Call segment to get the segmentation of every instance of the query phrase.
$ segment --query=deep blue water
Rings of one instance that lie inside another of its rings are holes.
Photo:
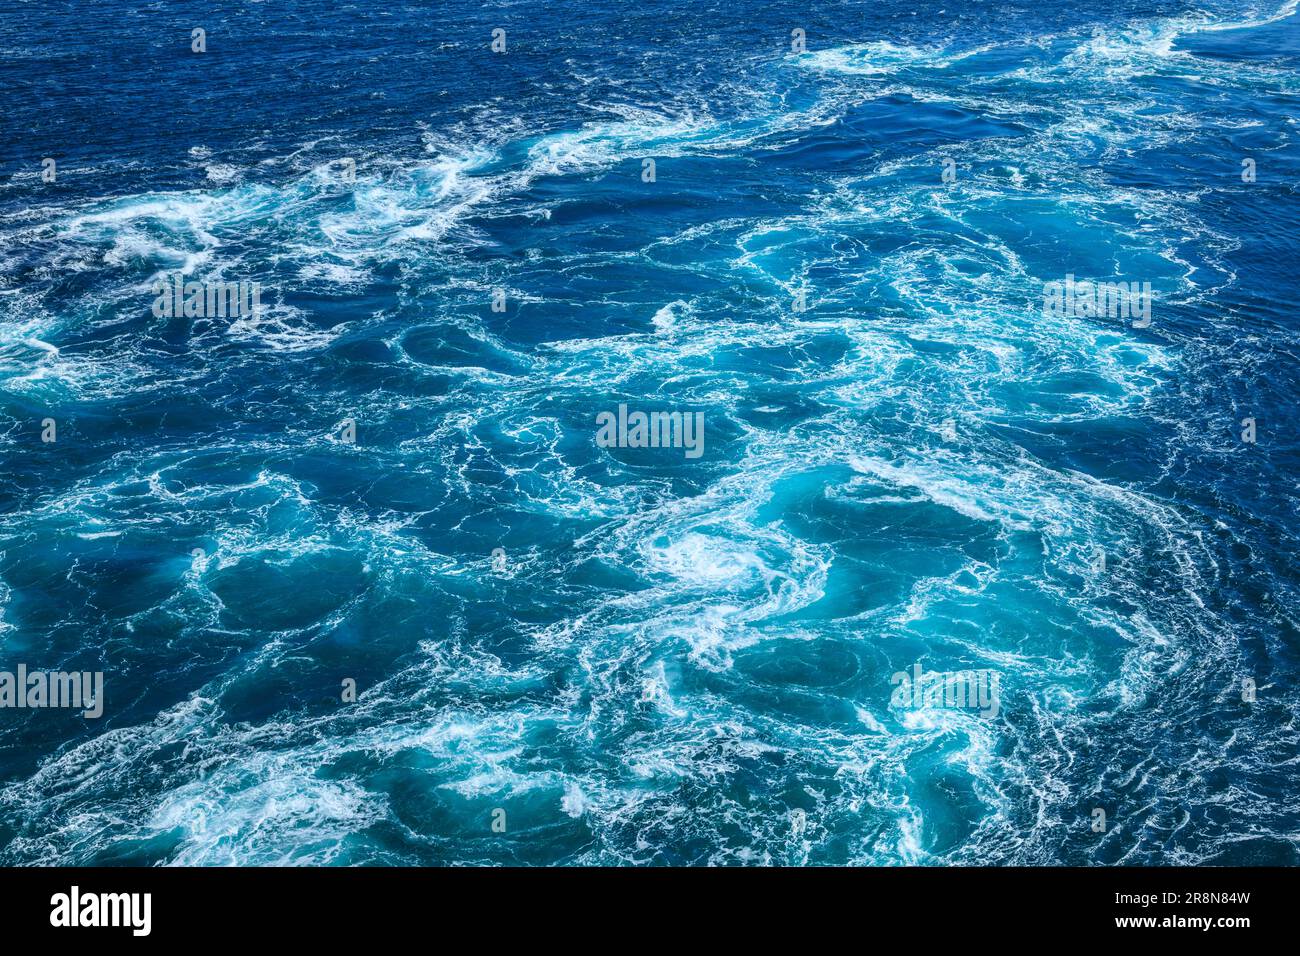
[[[1300,25],[1293,0],[1062,3],[724,2],[56,4],[2,0],[0,36],[0,667],[104,672],[104,716],[54,709],[0,709],[0,864],[395,864],[1300,863],[1297,510]],[[1066,276],[1151,283],[1153,323],[1044,314],[1043,285]],[[264,308],[255,321],[154,316],[151,282],[180,272],[195,282],[260,282]],[[704,450],[600,447],[595,417],[619,407],[704,414]],[[930,673],[996,672],[999,712],[895,704],[890,676],[919,664]]]

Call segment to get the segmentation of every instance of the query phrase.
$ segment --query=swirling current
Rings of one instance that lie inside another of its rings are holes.
[[[1295,0],[903,3],[493,2],[4,3],[0,19],[0,670],[103,673],[102,716],[38,706],[0,708],[0,863],[183,865],[1255,864],[1300,862],[1297,570],[1300,27]],[[598,419],[621,409],[703,416],[699,451],[600,442]],[[1149,283],[1149,322],[1046,308],[1045,288],[1068,280]],[[258,283],[262,304],[254,316],[157,314],[155,283]],[[899,701],[898,676],[996,674],[994,709]]]

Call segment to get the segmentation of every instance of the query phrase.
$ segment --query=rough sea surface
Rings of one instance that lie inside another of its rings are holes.
[[[1300,24],[1295,1],[727,2],[0,2],[0,669],[103,671],[105,712],[0,708],[0,864],[1240,864],[1300,862],[1299,388]],[[1152,324],[1043,313],[1043,284],[1067,277],[1152,283]],[[596,415],[628,408],[704,413],[705,451],[599,447]],[[258,319],[154,317],[150,284],[178,272],[195,282],[261,282]],[[990,671],[1000,678],[999,712],[897,704],[890,676],[919,664],[931,673]]]

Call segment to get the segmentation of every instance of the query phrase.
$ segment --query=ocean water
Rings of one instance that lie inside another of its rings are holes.
[[[0,708],[0,864],[1239,864],[1300,862],[1297,571],[1300,25],[1295,0],[903,3],[651,2],[2,2],[0,26],[0,669],[103,672],[103,716],[51,708]],[[259,282],[263,308],[252,318],[155,316],[152,282],[181,273],[189,282]],[[1044,310],[1044,284],[1067,278],[1150,283],[1151,324]],[[619,409],[703,414],[703,452],[599,444],[597,417]],[[897,700],[895,674],[996,674],[996,709]]]

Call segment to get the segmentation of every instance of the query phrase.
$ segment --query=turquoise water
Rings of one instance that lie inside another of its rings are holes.
[[[1297,862],[1296,274],[1300,33],[1294,4],[963,4],[932,12],[890,3],[229,5],[98,3],[99,29],[34,3],[0,7],[0,667],[104,672],[104,716],[49,709],[0,709],[0,862],[7,864],[1144,864]],[[260,282],[264,308],[255,320],[153,315],[152,281],[179,273],[194,282]],[[1150,283],[1152,322],[1044,313],[1043,285],[1067,278]],[[619,409],[704,415],[703,452],[600,445],[596,417]],[[998,711],[896,703],[891,677],[919,665],[928,673],[997,675]]]

